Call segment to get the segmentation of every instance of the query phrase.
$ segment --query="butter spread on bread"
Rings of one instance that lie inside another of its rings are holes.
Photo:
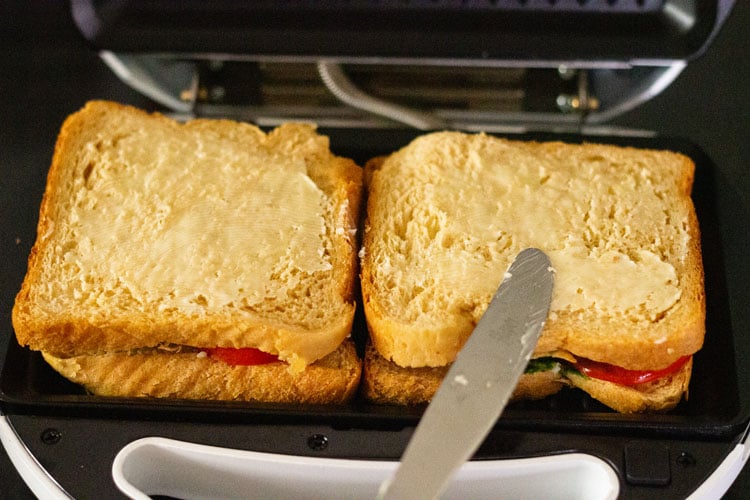
[[[444,367],[451,363],[482,315],[514,256],[525,247],[539,247],[549,255],[556,274],[551,312],[536,349],[537,357],[556,351],[637,371],[661,369],[701,348],[705,329],[705,305],[698,225],[690,194],[695,167],[690,159],[677,153],[593,144],[540,143],[504,140],[481,134],[442,132],[423,136],[388,157],[374,159],[367,165],[368,203],[361,257],[363,301],[372,344],[380,357],[400,368]],[[685,388],[681,382],[673,390],[681,395]]]

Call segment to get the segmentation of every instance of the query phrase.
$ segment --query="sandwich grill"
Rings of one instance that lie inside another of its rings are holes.
[[[330,140],[333,152],[359,162],[394,151],[428,129],[445,128],[487,132],[518,139],[605,143],[679,151],[696,163],[693,198],[701,228],[707,307],[705,346],[695,355],[688,399],[664,414],[623,415],[613,412],[580,391],[569,388],[543,400],[511,403],[458,479],[460,496],[492,496],[570,498],[717,498],[731,485],[750,455],[750,375],[742,360],[750,359],[750,331],[733,308],[740,307],[730,290],[726,252],[716,187],[721,170],[697,144],[685,139],[611,125],[612,120],[661,93],[709,45],[733,7],[733,0],[386,0],[203,2],[73,0],[69,12],[82,35],[116,75],[155,103],[161,111],[176,117],[229,117],[271,127],[289,120],[313,120]],[[0,350],[0,437],[13,463],[34,493],[45,498],[115,498],[138,493],[175,497],[213,496],[371,498],[404,450],[424,408],[373,405],[358,398],[344,406],[275,405],[248,403],[98,397],[59,376],[38,354],[17,345],[7,313]],[[368,332],[360,311],[352,335],[362,348]],[[8,312],[20,282],[1,299]]]

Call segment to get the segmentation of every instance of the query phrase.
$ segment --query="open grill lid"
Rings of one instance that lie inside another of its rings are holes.
[[[404,124],[421,129],[447,128],[503,132],[564,130],[575,131],[601,126],[663,91],[681,72],[689,59],[698,56],[716,35],[735,0],[367,0],[215,2],[185,1],[71,0],[71,15],[79,30],[123,81],[173,112],[194,116],[224,116],[271,126],[290,120],[307,120],[331,127],[380,127]]]
[[[461,60],[475,64],[491,64],[498,61],[592,61],[637,64],[648,61],[686,60],[699,54],[724,20],[735,0],[316,0],[257,0],[250,2],[190,0],[176,3],[166,0],[143,2],[128,0],[72,0],[73,18],[85,37],[98,48],[118,52],[196,53],[355,59],[384,59]]]

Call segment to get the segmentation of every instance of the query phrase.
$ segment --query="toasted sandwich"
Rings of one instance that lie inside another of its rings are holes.
[[[286,124],[266,133],[253,125],[226,120],[194,119],[183,124],[168,117],[109,102],[93,101],[65,121],[58,138],[40,211],[37,238],[29,258],[28,269],[13,309],[13,323],[18,342],[42,353],[49,364],[63,375],[100,395],[330,403],[346,402],[357,391],[361,364],[350,336],[355,308],[353,293],[357,272],[357,229],[363,170],[350,160],[332,155],[327,139],[305,124]]]
[[[440,132],[422,136],[392,155],[371,160],[365,168],[368,197],[361,258],[361,285],[370,341],[365,358],[363,390],[367,398],[380,403],[411,404],[429,401],[450,365],[486,309],[514,256],[528,246],[546,251],[556,274],[551,310],[532,359],[515,392],[515,398],[543,398],[571,385],[620,412],[660,411],[672,408],[687,394],[694,353],[702,347],[705,331],[705,297],[698,221],[690,195],[695,164],[683,154],[597,144],[544,143],[507,140],[482,134]]]

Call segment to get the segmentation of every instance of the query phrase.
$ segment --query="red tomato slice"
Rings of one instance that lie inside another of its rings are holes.
[[[628,370],[618,366],[594,361],[583,358],[578,358],[577,362],[574,366],[578,371],[590,377],[612,382],[621,385],[630,386],[655,380],[678,371],[691,359],[691,355],[683,356],[666,368],[659,370]]]
[[[202,349],[207,353],[209,357],[220,360],[231,365],[247,366],[267,364],[278,361],[278,357],[254,348],[227,348],[217,347]]]

